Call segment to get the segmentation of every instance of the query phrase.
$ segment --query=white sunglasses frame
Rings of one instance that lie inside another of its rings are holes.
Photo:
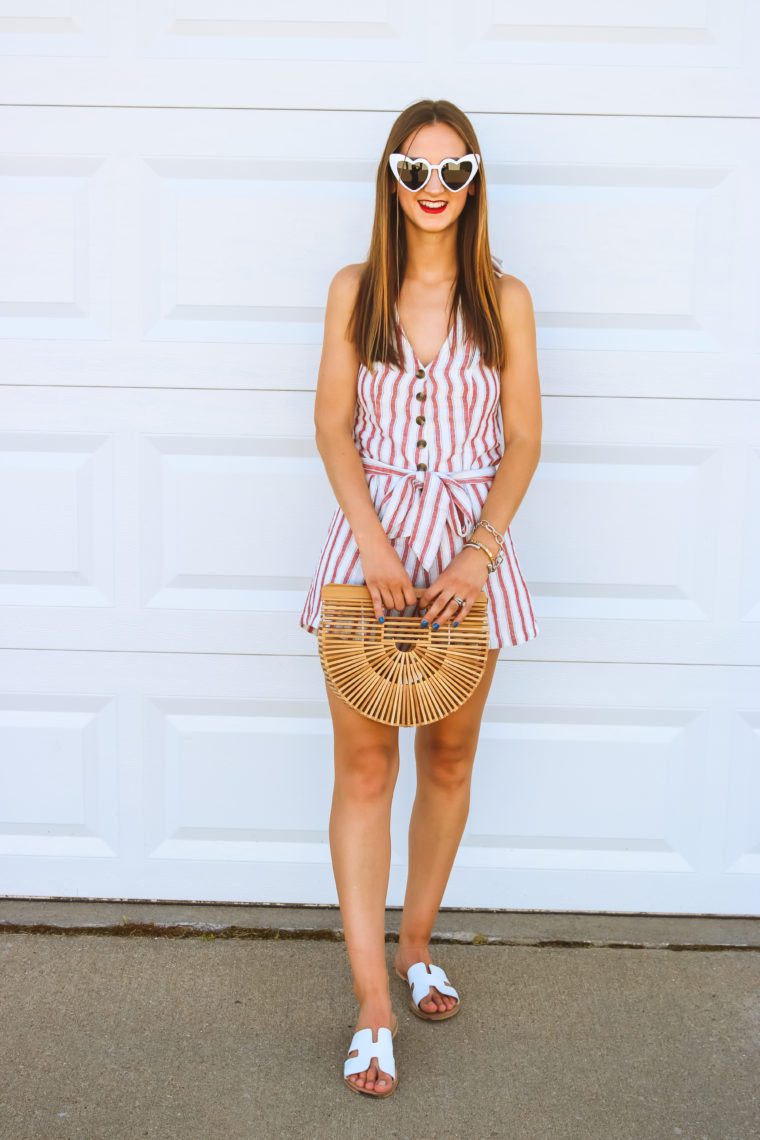
[[[443,159],[439,164],[431,164],[426,158],[414,158],[408,155],[400,153],[394,153],[389,156],[389,164],[393,174],[400,185],[410,193],[417,193],[426,186],[429,181],[433,171],[437,171],[440,182],[444,189],[452,193],[458,193],[465,189],[472,182],[479,171],[481,164],[481,156],[473,152],[458,158],[451,157]],[[468,159],[474,160],[473,169],[467,181],[460,187],[453,189],[446,184],[441,176],[441,168],[449,162],[459,163]],[[398,173],[398,166],[401,161],[418,162],[424,162],[428,168],[428,175],[424,182],[414,190],[404,184]]]

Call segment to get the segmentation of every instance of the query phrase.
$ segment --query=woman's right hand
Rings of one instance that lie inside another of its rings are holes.
[[[394,609],[402,613],[407,605],[416,606],[418,596],[410,577],[396,551],[389,540],[384,537],[377,541],[373,541],[360,550],[360,555],[365,583],[371,595],[376,617],[383,617],[383,607],[387,610]]]

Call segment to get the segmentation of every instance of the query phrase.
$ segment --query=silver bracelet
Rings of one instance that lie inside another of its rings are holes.
[[[484,552],[488,559],[488,570],[489,574],[495,572],[498,566],[503,559],[503,554],[500,552],[497,559],[493,560],[490,550],[484,545],[476,541],[470,541],[469,539],[463,543],[464,547],[470,546],[471,547],[478,548]]]
[[[475,525],[473,530],[477,528],[477,526],[481,526],[488,530],[496,539],[500,547],[503,547],[504,543],[504,536],[499,534],[499,532],[495,529],[491,523],[481,518]]]
[[[488,548],[479,543],[475,536],[477,523],[466,537],[468,543],[474,541],[476,545],[481,545],[481,547],[488,555],[489,559],[495,569],[503,562],[504,558],[503,547],[499,545],[497,554],[493,556]]]

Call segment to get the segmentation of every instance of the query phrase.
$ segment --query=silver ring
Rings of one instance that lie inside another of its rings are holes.
[[[465,606],[466,604],[466,600],[458,597],[459,596],[455,596],[454,595],[453,600],[459,604],[460,608]]]

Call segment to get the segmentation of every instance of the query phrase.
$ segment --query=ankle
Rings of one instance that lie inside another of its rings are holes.
[[[392,1004],[389,1000],[385,1002],[359,1003],[356,1019],[357,1028],[371,1027],[375,1030],[382,1026],[390,1026],[393,1014]]]
[[[397,953],[405,957],[412,955],[416,955],[421,958],[428,955],[429,939],[423,938],[408,939],[399,937],[398,948]]]
[[[389,984],[382,988],[378,989],[377,987],[365,988],[354,986],[354,994],[359,1005],[363,1009],[385,1008],[390,1006],[391,1002]]]

